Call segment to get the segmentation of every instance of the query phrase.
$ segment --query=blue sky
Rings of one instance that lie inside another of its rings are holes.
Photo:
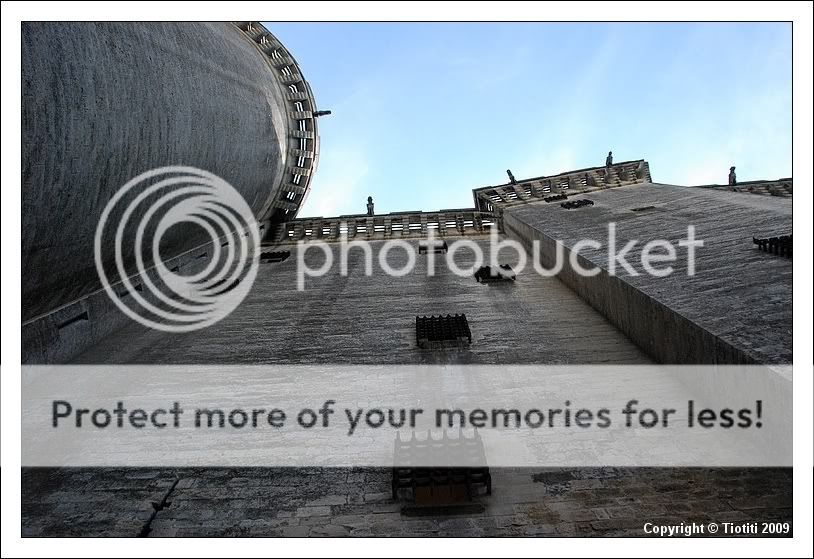
[[[736,165],[739,180],[791,177],[791,24],[662,24],[466,23],[270,23],[265,24],[295,56],[312,88],[320,108],[334,111],[320,120],[321,156],[311,193],[300,213],[301,217],[365,212],[366,196],[373,195],[377,212],[471,207],[471,188],[507,182],[505,170],[510,168],[518,179],[602,164],[611,148],[616,161],[647,158],[655,182],[689,185],[726,182],[729,165]]]

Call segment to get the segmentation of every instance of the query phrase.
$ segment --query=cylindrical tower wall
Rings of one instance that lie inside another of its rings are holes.
[[[299,85],[305,93],[295,94],[270,54],[280,58],[279,49],[269,50],[269,44],[280,46],[261,26],[229,23],[82,23],[39,22],[22,24],[22,318],[25,323],[99,290],[93,247],[94,229],[107,202],[120,187],[140,173],[166,165],[194,166],[221,176],[242,194],[258,218],[265,219],[275,213],[293,217],[306,193],[310,175],[290,189],[291,169],[302,156],[295,148],[310,147],[309,175],[316,157],[317,143],[311,91],[303,80]],[[207,240],[200,227],[172,227],[162,244],[162,254],[180,254]],[[294,134],[299,120],[307,117],[309,132]],[[302,114],[294,115],[296,98],[305,103]]]

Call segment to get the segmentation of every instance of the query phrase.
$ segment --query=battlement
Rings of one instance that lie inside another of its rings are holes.
[[[567,200],[571,196],[634,184],[653,183],[648,162],[642,159],[613,164],[609,167],[590,167],[547,176],[542,176],[519,180],[510,183],[473,189],[475,208],[445,209],[431,212],[417,211],[404,211],[378,215],[350,214],[333,217],[318,217],[293,219],[277,225],[265,239],[266,244],[274,244],[309,240],[338,241],[344,237],[350,240],[382,240],[396,238],[425,238],[432,232],[437,238],[487,234],[494,228],[503,233],[503,208],[541,201],[554,203]],[[734,189],[727,185],[700,185],[693,188],[714,189],[782,197],[792,197],[793,178],[740,182]]]
[[[498,216],[490,212],[479,211],[471,209],[450,209],[433,212],[397,212],[373,216],[361,215],[348,215],[326,218],[322,217],[295,219],[282,224],[276,228],[267,242],[280,243],[307,240],[338,241],[345,237],[350,240],[378,240],[398,238],[426,238],[431,231],[437,237],[476,235],[488,234],[492,228],[500,228]]]
[[[551,196],[582,193],[590,191],[651,181],[649,166],[644,159],[615,164],[609,167],[592,167],[553,175],[526,179],[502,185],[482,187],[473,190],[475,208],[446,209],[433,212],[405,211],[379,215],[353,214],[325,218],[321,217],[293,219],[278,225],[266,239],[267,243],[293,242],[306,239],[319,239],[325,241],[339,241],[344,235],[349,239],[379,240],[393,238],[425,238],[431,231],[438,237],[488,234],[493,226],[502,231],[500,210],[504,206],[541,200]]]
[[[490,186],[473,189],[475,208],[481,211],[493,212],[505,206],[538,201],[547,197],[560,194],[573,194],[639,183],[652,182],[648,163],[644,159],[617,163],[607,167],[593,167],[566,172],[555,175],[530,178],[495,186]]]
[[[793,197],[793,179],[790,177],[773,180],[762,180],[739,182],[734,188],[728,185],[701,185],[695,187],[719,190],[724,190],[745,193],[784,197]]]

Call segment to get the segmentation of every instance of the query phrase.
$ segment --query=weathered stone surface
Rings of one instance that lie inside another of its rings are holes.
[[[22,362],[27,363],[63,363],[124,324],[123,315],[106,299],[94,265],[94,232],[104,208],[122,186],[143,173],[165,166],[195,167],[227,180],[244,198],[254,214],[265,226],[294,216],[306,196],[318,157],[318,137],[313,94],[291,54],[258,22],[39,22],[22,23],[22,321]],[[212,254],[209,237],[200,227],[181,221],[162,234],[160,252],[167,265],[189,272],[202,263],[200,250]],[[122,257],[127,273],[136,273],[133,243],[136,227],[125,227]],[[113,242],[104,242],[102,261],[113,264]],[[120,221],[126,204],[118,204],[110,215],[113,223]],[[142,218],[151,203],[132,208],[136,218]],[[144,254],[148,268],[153,256]]]
[[[23,536],[136,536],[142,532],[150,514],[149,501],[161,497],[168,480],[177,475],[182,479],[169,496],[170,505],[158,512],[150,524],[149,537],[194,536],[478,536],[643,536],[643,523],[721,522],[792,521],[791,469],[586,469],[541,471],[510,469],[493,469],[494,496],[477,498],[486,507],[482,513],[461,516],[412,518],[400,515],[400,504],[387,500],[393,509],[376,509],[376,503],[317,505],[301,504],[337,496],[336,474],[375,481],[389,474],[384,470],[305,470],[259,469],[203,469],[168,472],[157,470],[52,469],[23,471]],[[237,494],[227,480],[239,478],[245,491]],[[559,484],[568,487],[560,491],[550,490]],[[579,482],[596,481],[588,487]],[[356,486],[346,485],[347,492]]]
[[[23,269],[22,316],[24,321],[68,303],[100,287],[93,258],[93,231],[106,203],[120,187],[144,171],[181,162],[218,174],[237,188],[259,215],[280,189],[287,160],[287,106],[283,90],[265,56],[239,28],[231,23],[25,22],[22,27],[23,114]],[[167,237],[167,254],[174,255],[206,242],[200,229],[181,226]],[[125,253],[129,270],[132,255]]]
[[[426,255],[418,256],[415,272],[399,278],[384,274],[378,264],[378,254],[384,241],[373,241],[373,275],[366,276],[362,249],[354,248],[348,254],[348,276],[340,275],[339,246],[334,244],[334,267],[323,277],[306,278],[306,291],[296,290],[297,249],[292,246],[292,257],[280,263],[262,265],[251,291],[235,312],[209,328],[185,334],[169,334],[152,330],[133,322],[77,357],[75,363],[180,364],[184,363],[235,364],[282,363],[380,364],[385,363],[501,363],[647,363],[651,361],[620,332],[556,278],[544,278],[528,271],[509,284],[480,284],[472,277],[460,278],[447,269],[443,255],[436,255],[436,275],[428,278]],[[421,315],[466,313],[474,341],[465,350],[440,352],[421,349],[415,343],[415,315]],[[393,268],[403,267],[408,259],[403,250],[391,250],[388,261]],[[475,263],[471,251],[462,250],[455,254],[455,262],[462,268]],[[305,253],[306,264],[317,269],[323,258],[317,249]],[[512,250],[501,251],[501,261],[515,266],[517,257]],[[488,238],[472,238],[488,255]],[[419,241],[409,240],[414,248]]]
[[[792,363],[792,261],[762,252],[753,246],[752,236],[765,237],[790,233],[792,224],[792,200],[788,198],[743,195],[725,191],[654,184],[639,184],[592,192],[593,207],[572,211],[540,202],[506,208],[503,223],[508,235],[523,240],[530,250],[533,239],[541,240],[542,262],[549,267],[553,263],[554,241],[559,240],[570,250],[580,239],[595,239],[602,247],[581,249],[582,266],[597,266],[603,271],[595,277],[578,276],[568,265],[559,277],[660,363]],[[705,243],[696,250],[695,275],[687,276],[687,249],[677,249],[676,272],[664,278],[644,273],[640,258],[645,242],[663,238],[675,244],[686,237],[689,224],[695,226],[695,237]],[[630,240],[639,241],[626,257],[638,275],[634,275],[617,266],[615,277],[608,274],[608,225],[615,222],[618,250]],[[632,211],[651,206],[648,211]]]

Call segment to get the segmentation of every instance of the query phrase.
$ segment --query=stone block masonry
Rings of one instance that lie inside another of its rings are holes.
[[[791,470],[769,469],[605,469],[543,470],[492,469],[493,495],[475,498],[486,506],[482,512],[438,517],[408,517],[400,514],[402,503],[391,500],[389,470],[365,469],[254,469],[142,470],[30,469],[23,472],[23,536],[41,536],[192,537],[243,536],[413,536],[644,536],[643,524],[670,525],[695,522],[792,522]],[[160,501],[176,479],[180,479],[167,497],[167,504],[151,519],[151,501]]]
[[[583,267],[599,267],[602,271],[594,277],[579,276],[568,264],[559,278],[615,325],[657,362],[673,364],[773,364],[792,362],[792,263],[788,259],[759,251],[753,244],[753,236],[768,237],[790,233],[792,225],[791,198],[751,196],[725,191],[652,184],[638,184],[591,193],[596,205],[573,212],[541,202],[510,207],[504,210],[504,228],[508,236],[518,239],[531,249],[532,241],[540,240],[542,265],[553,265],[555,241],[561,241],[569,251],[579,239],[594,239],[602,243],[599,248],[579,251]],[[688,278],[686,254],[679,252],[673,275],[655,278],[638,268],[635,276],[617,266],[616,275],[608,274],[608,227],[614,221],[617,229],[617,249],[634,239],[640,241],[629,253],[628,262],[639,263],[643,244],[652,239],[676,241],[685,237],[689,225],[695,226],[695,237],[705,244],[696,250],[695,275]]]

